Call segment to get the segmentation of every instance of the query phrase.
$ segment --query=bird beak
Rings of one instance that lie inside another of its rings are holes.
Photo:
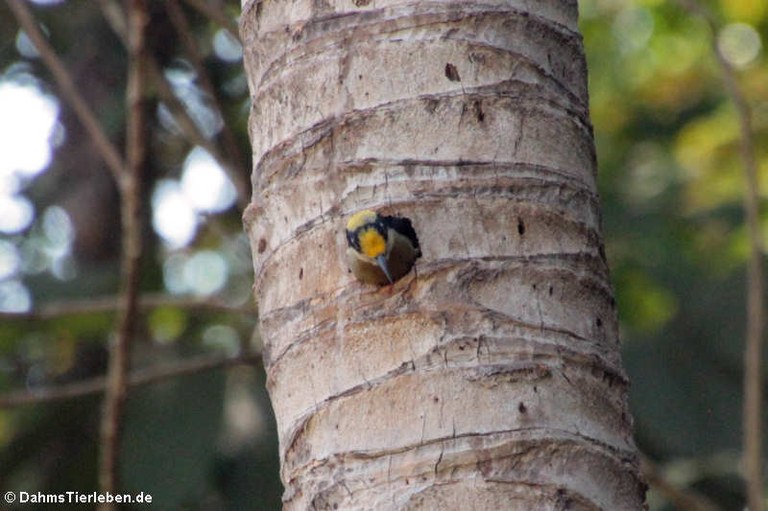
[[[390,284],[393,284],[393,280],[389,272],[385,255],[382,254],[376,258],[377,263],[387,278]]]

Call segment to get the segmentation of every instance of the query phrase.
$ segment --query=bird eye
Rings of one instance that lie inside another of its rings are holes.
[[[359,246],[358,239],[356,233],[354,233],[347,231],[346,236],[349,247],[350,246],[354,248],[359,250]]]
[[[386,240],[387,238],[387,229],[383,222],[379,220],[379,221],[376,222],[375,226],[378,233]]]

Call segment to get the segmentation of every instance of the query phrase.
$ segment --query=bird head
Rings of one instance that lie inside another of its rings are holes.
[[[348,244],[355,252],[358,257],[378,265],[391,283],[393,282],[387,265],[388,249],[388,227],[378,214],[370,210],[363,210],[351,216],[348,221],[346,228],[346,235]]]

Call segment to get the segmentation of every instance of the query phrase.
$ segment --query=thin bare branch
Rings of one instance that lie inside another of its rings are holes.
[[[185,0],[188,4],[212,21],[226,29],[229,33],[240,42],[240,38],[237,25],[223,10],[221,2],[213,2],[209,0]]]
[[[118,311],[120,306],[119,298],[112,296],[79,300],[70,300],[45,304],[35,310],[20,313],[10,312],[0,312],[0,321],[44,321],[66,316],[85,314],[105,313]],[[219,299],[213,298],[175,297],[162,294],[147,294],[139,297],[138,307],[143,312],[153,309],[165,307],[213,312],[249,315],[256,315],[256,309],[250,303],[238,306],[229,304]]]
[[[220,115],[224,117],[223,107],[217,91],[210,78],[205,66],[195,38],[183,10],[177,0],[166,0],[165,7],[170,20],[176,30],[188,56],[196,72],[199,84],[212,101]],[[244,159],[230,126],[224,122],[221,135],[221,139],[227,163],[223,168],[227,169],[230,179],[236,188],[238,197],[238,203],[242,212],[248,204],[250,195],[249,170],[243,164]]]
[[[156,88],[158,95],[170,112],[176,123],[186,138],[193,144],[204,148],[217,162],[228,176],[236,189],[238,209],[243,212],[250,200],[250,185],[248,178],[249,171],[241,165],[243,160],[231,131],[225,123],[223,141],[226,146],[223,153],[214,141],[206,137],[192,118],[184,105],[178,98],[158,62],[150,55],[149,66],[149,75]],[[102,13],[117,36],[127,45],[124,20],[121,8],[115,0],[98,0]],[[205,83],[211,84],[205,73],[201,73],[194,61],[196,56],[190,55],[198,75],[205,81],[201,82],[205,91],[212,99],[221,116],[222,110],[214,90],[209,90]],[[231,155],[226,158],[224,154]]]
[[[762,440],[762,343],[764,328],[764,288],[762,255],[764,251],[761,237],[759,203],[759,189],[752,137],[750,114],[749,109],[741,93],[731,92],[734,100],[738,94],[737,109],[739,111],[741,136],[741,148],[747,186],[744,205],[750,239],[750,256],[747,275],[747,336],[744,356],[745,366],[744,389],[744,445],[745,465],[748,487],[748,506],[750,510],[760,511],[763,507]],[[739,90],[732,75],[730,90]]]
[[[103,16],[112,30],[127,48],[127,28],[125,14],[120,4],[115,0],[97,0],[98,4]]]
[[[128,4],[128,41],[127,124],[127,138],[126,147],[128,170],[120,188],[122,231],[122,249],[120,315],[115,341],[110,350],[101,432],[101,455],[99,471],[99,481],[102,492],[116,493],[119,485],[118,462],[125,402],[127,394],[130,355],[138,314],[138,295],[140,275],[140,261],[142,253],[142,187],[144,172],[147,162],[148,129],[146,115],[147,106],[145,90],[147,56],[146,33],[149,22],[148,7],[145,0],[130,0]],[[114,504],[107,504],[99,509],[114,509]]]
[[[663,475],[661,470],[656,464],[646,457],[641,455],[641,470],[644,478],[649,485],[661,494],[679,511],[719,511],[718,506],[708,498],[691,490],[678,487],[667,480]]]
[[[734,68],[721,51],[717,43],[717,25],[712,15],[696,0],[679,0],[683,7],[703,18],[710,27],[712,47],[721,71],[726,91],[735,107],[740,129],[740,155],[742,159],[745,183],[745,190],[743,207],[745,214],[750,243],[750,255],[747,272],[747,307],[746,346],[744,354],[743,452],[747,492],[747,507],[752,511],[761,511],[764,507],[763,493],[762,450],[763,437],[762,432],[762,343],[765,323],[763,254],[764,248],[760,226],[759,184],[752,126],[752,116],[750,106],[739,85]]]
[[[247,175],[222,154],[215,142],[205,136],[192,118],[183,104],[176,96],[171,85],[156,60],[152,59],[150,63],[150,72],[160,98],[168,108],[177,124],[188,140],[193,144],[202,147],[214,158],[231,180],[236,189],[238,206],[242,212],[249,202],[249,186],[244,176]]]
[[[23,0],[5,0],[19,23],[37,49],[57,84],[64,100],[69,104],[93,141],[96,148],[119,185],[124,176],[123,172],[126,166],[118,151],[110,141],[90,108],[81,95],[70,74],[40,30],[37,23]]]
[[[257,353],[234,357],[218,357],[204,356],[172,364],[138,370],[132,373],[128,379],[127,387],[134,388],[178,377],[219,369],[243,365],[252,365],[258,363],[261,359],[261,355]],[[106,387],[106,378],[98,377],[57,387],[13,392],[0,396],[0,409],[5,409],[23,406],[45,404],[52,402],[83,397],[104,392]]]

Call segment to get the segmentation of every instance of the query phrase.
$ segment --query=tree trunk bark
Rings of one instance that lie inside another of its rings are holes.
[[[616,311],[603,250],[592,131],[589,118],[585,59],[577,24],[577,1],[245,0],[241,25],[252,104],[249,129],[254,153],[253,198],[244,218],[252,245],[269,391],[277,417],[285,509],[455,509],[502,510],[577,509],[630,510],[643,509],[645,486],[640,477],[627,398],[628,383],[620,361]],[[363,208],[411,218],[424,251],[416,270],[390,288],[366,287],[355,280],[346,267],[344,219]]]

